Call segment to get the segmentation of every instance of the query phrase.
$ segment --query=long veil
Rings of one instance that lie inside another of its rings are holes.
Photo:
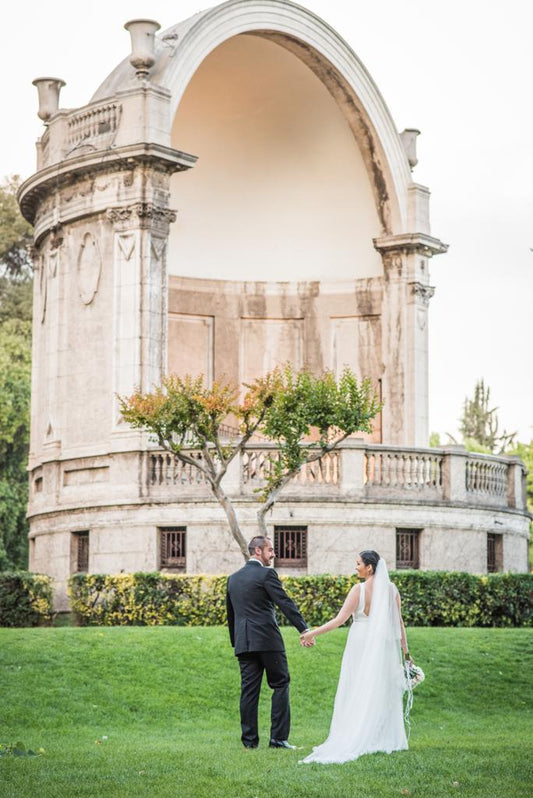
[[[405,681],[401,658],[401,628],[396,587],[390,582],[386,562],[380,558],[374,575],[371,605],[368,620],[354,622],[351,626],[343,658],[329,736],[323,744],[315,748],[303,762],[341,762],[354,759],[363,754],[378,751],[388,752],[408,748],[403,719],[403,695]]]

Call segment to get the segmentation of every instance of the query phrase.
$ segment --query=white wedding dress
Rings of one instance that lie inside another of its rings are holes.
[[[400,751],[408,747],[403,714],[403,694],[406,684],[401,658],[400,639],[401,635],[400,618],[396,600],[397,590],[390,581],[384,560],[380,558],[376,571],[369,617],[365,616],[365,583],[361,583],[359,600],[349,632],[343,658],[329,735],[324,743],[316,747],[301,763],[341,763],[356,759],[366,753]]]

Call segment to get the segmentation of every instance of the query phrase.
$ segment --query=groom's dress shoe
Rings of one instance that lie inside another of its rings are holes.
[[[243,743],[244,747],[248,749],[256,749],[258,748],[258,744],[256,743],[252,744],[248,743]]]
[[[291,749],[296,749],[296,746],[289,744],[287,740],[279,740],[271,739],[268,747],[275,748]]]

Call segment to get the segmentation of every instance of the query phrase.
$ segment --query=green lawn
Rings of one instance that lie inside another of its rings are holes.
[[[295,630],[284,630],[292,673],[292,742],[303,747],[297,752],[268,749],[269,689],[265,687],[261,710],[261,744],[259,750],[244,750],[239,742],[238,703],[239,687],[238,668],[223,628],[64,628],[0,631],[0,744],[21,741],[28,747],[46,749],[40,758],[0,757],[0,794],[1,798],[149,797],[218,798],[289,798],[293,796],[329,798],[381,798],[387,796],[510,798],[531,795],[532,779],[531,675],[532,631],[525,629],[412,629],[409,633],[410,649],[426,672],[426,682],[416,689],[409,751],[388,755],[371,755],[341,766],[297,765],[298,760],[327,735],[346,629],[320,638],[315,649],[301,650]]]

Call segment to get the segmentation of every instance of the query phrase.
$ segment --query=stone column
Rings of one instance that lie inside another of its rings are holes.
[[[390,445],[404,445],[415,444],[410,438],[407,426],[407,390],[406,381],[407,357],[406,298],[405,259],[401,252],[388,252],[383,255],[384,285],[382,316],[382,356],[384,367],[382,382],[382,396],[384,404],[382,415],[382,441]]]
[[[383,339],[382,355],[384,364],[383,385],[383,443],[404,446],[427,446],[429,437],[428,420],[428,329],[427,316],[429,300],[435,291],[429,284],[428,258],[435,254],[446,251],[447,247],[436,239],[424,234],[404,234],[374,240],[374,245],[382,255],[384,272],[384,285],[382,315]]]
[[[136,390],[149,391],[159,384],[166,368],[167,344],[166,325],[167,299],[166,247],[170,223],[176,220],[176,212],[153,203],[138,202],[128,206],[107,209],[107,217],[114,227],[113,310],[114,317],[113,332],[113,395],[128,395]],[[118,403],[115,398],[113,424],[113,433],[128,434],[130,428],[125,428],[120,416]]]

